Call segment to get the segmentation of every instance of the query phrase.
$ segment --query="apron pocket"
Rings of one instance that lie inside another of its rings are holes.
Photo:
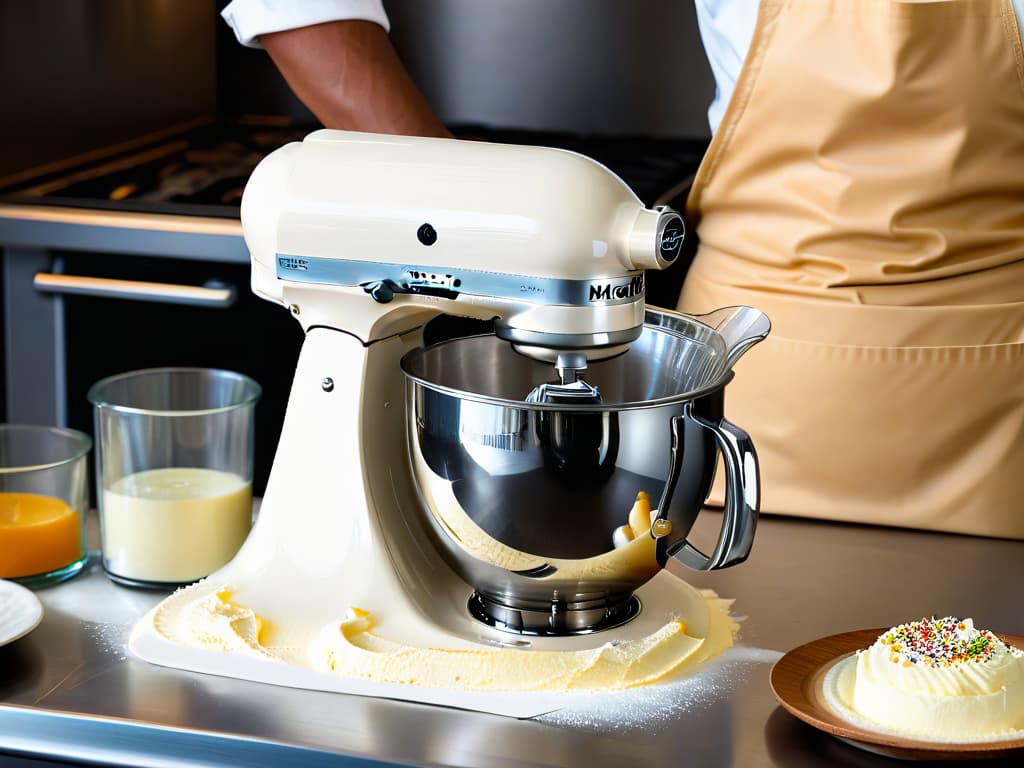
[[[726,414],[751,433],[762,465],[762,507],[764,511],[851,521],[1018,538],[1024,538],[1024,514],[1018,501],[1024,497],[1024,396],[1024,343],[946,347],[904,347],[831,345],[771,336],[738,363],[736,379],[726,390]]]
[[[772,321],[772,333],[738,362],[734,381],[726,388],[725,415],[752,435],[762,468],[762,512],[1016,538],[1024,538],[1024,393],[1024,303],[909,307],[847,304],[767,293],[713,283],[699,271],[689,274],[680,303],[681,310],[695,313],[742,303],[762,309]],[[716,484],[711,503],[722,503],[721,487]]]

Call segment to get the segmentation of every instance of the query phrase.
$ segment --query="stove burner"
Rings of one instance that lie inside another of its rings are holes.
[[[238,218],[242,190],[253,168],[264,156],[287,142],[300,140],[316,126],[290,126],[282,118],[258,116],[207,124],[177,133],[169,132],[148,143],[138,141],[124,147],[112,147],[34,176],[19,174],[19,182],[0,183],[0,201],[139,212]],[[646,204],[652,204],[696,170],[707,144],[702,140],[638,137],[603,137],[454,126],[456,136],[495,142],[549,146],[579,152],[598,160],[620,176]]]
[[[141,212],[230,217],[237,219],[242,191],[251,172],[264,156],[287,142],[301,140],[309,129],[284,126],[239,124],[210,124],[156,141],[141,149],[137,145],[126,151],[110,148],[102,160],[88,159],[58,173],[46,173],[10,189],[0,189],[3,201]]]

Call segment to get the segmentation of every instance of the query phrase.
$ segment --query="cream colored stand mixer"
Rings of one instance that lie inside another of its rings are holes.
[[[673,555],[695,569],[719,568],[741,562],[750,550],[757,512],[757,461],[749,436],[723,418],[723,392],[737,357],[768,333],[768,319],[754,308],[729,308],[699,317],[645,309],[644,270],[668,267],[680,253],[684,222],[670,208],[647,209],[618,177],[593,160],[565,150],[322,130],[272,153],[253,172],[242,201],[242,225],[253,264],[252,287],[259,296],[286,306],[306,331],[274,464],[256,525],[235,560],[191,590],[224,589],[263,618],[265,635],[278,647],[305,649],[317,632],[355,608],[373,613],[377,635],[419,647],[452,648],[580,649],[652,633],[689,598],[663,567]],[[222,648],[180,647],[153,629],[162,619],[159,611],[135,629],[131,648],[155,663],[291,685],[363,692],[250,656],[232,661]],[[708,555],[686,539],[708,491],[719,454],[727,479],[727,502],[717,543]],[[494,333],[422,346],[422,325],[440,313],[494,320]],[[651,512],[634,508],[643,495],[651,500]],[[432,700],[407,687],[403,698]]]

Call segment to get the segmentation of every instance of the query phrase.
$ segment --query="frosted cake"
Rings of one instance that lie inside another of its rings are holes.
[[[881,634],[872,645],[834,668],[826,682],[826,698],[834,707],[850,709],[871,727],[917,739],[949,742],[976,741],[1024,736],[1024,652],[1005,643],[990,631],[975,628],[971,619],[931,618],[899,625]]]

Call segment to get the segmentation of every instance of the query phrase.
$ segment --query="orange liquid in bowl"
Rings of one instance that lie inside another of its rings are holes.
[[[22,577],[47,573],[64,567],[81,558],[84,552],[80,514],[61,499],[36,494],[0,492],[0,578]]]

